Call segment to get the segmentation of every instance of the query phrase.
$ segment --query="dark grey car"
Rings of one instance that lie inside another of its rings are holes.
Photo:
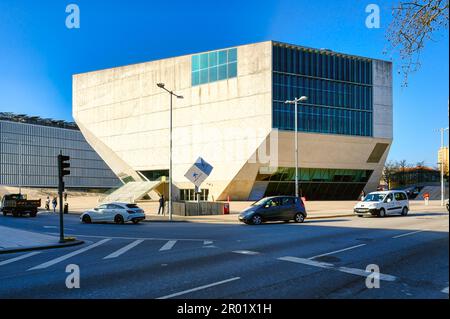
[[[298,223],[302,223],[307,216],[306,210],[302,200],[293,196],[275,196],[264,198],[254,203],[239,215],[239,220],[247,224],[251,224],[258,225],[267,221],[284,221],[288,222],[292,220]]]

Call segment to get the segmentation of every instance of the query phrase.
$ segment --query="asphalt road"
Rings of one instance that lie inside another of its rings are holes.
[[[137,225],[91,224],[81,225],[77,216],[66,216],[66,233],[87,241],[83,245],[75,247],[0,255],[0,298],[178,298],[182,299],[215,298],[448,298],[449,274],[449,214],[443,213],[414,213],[406,217],[364,218],[351,217],[336,219],[308,220],[303,224],[274,223],[257,226],[239,224],[163,223],[144,223]],[[6,226],[45,233],[58,234],[58,216],[42,213],[36,218],[0,217],[0,223]],[[66,267],[70,264],[78,265],[80,270],[80,288],[68,289],[66,285]],[[376,264],[381,272],[379,288],[367,289],[366,284],[367,273],[366,266]]]

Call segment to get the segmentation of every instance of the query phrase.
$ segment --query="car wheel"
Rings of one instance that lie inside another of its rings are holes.
[[[84,215],[82,219],[82,222],[86,224],[90,224],[91,223],[91,219],[89,215]]]
[[[116,215],[114,219],[114,222],[117,224],[124,224],[124,220],[122,216],[120,215]]]
[[[386,213],[384,209],[382,207],[379,212],[379,217],[386,217]]]
[[[7,216],[7,212],[3,211],[3,216]]]
[[[303,214],[301,213],[297,213],[294,217],[294,221],[297,223],[303,223],[305,218]]]
[[[359,217],[363,217],[363,215],[356,215]]]
[[[406,216],[408,213],[408,208],[406,207],[404,207],[401,214],[402,216]]]
[[[251,220],[252,220],[252,224],[255,225],[260,225],[262,223],[262,219],[260,215],[254,215]]]

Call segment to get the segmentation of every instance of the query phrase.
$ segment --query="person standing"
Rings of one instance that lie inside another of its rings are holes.
[[[165,210],[164,212],[165,204],[165,200],[164,195],[161,195],[160,199],[159,200],[159,205],[158,214],[159,216],[161,212],[162,215],[165,215]]]
[[[57,203],[57,199],[55,196],[52,201],[53,211],[55,214],[56,212]]]
[[[64,202],[67,202],[67,192],[64,192],[64,196],[63,194],[64,198]]]

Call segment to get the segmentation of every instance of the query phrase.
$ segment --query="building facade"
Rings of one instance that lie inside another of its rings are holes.
[[[24,115],[17,115],[10,113],[0,113],[0,185],[45,188],[56,188],[58,183],[57,156],[61,150],[64,155],[70,156],[71,174],[65,177],[66,188],[92,189],[100,189],[117,187],[121,185],[120,181],[104,162],[88,144],[75,124],[62,121],[47,120],[36,117],[28,117]]]
[[[392,139],[392,66],[390,62],[271,41],[258,43],[81,74],[73,76],[73,116],[87,140],[123,182],[153,180],[168,175],[170,110],[168,93],[155,86],[160,82],[184,98],[174,100],[172,116],[173,122],[173,176],[176,196],[182,197],[194,188],[184,175],[200,155],[215,168],[202,187],[213,200],[255,200],[264,196],[294,193],[295,168],[294,121],[298,115],[298,143],[301,193],[308,199],[356,199],[362,190],[371,191],[377,188]],[[300,105],[296,116],[293,106],[284,101],[307,95],[308,101]]]

